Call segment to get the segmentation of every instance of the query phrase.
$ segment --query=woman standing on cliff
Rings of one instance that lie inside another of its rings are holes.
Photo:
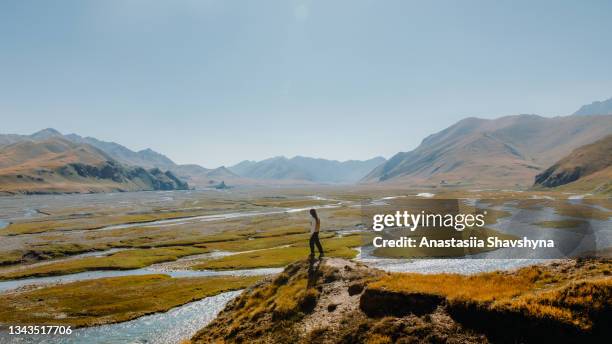
[[[319,258],[322,258],[324,255],[322,246],[319,239],[320,220],[315,209],[310,209],[311,221],[311,225],[310,234],[311,234],[309,243],[310,245],[310,256],[314,258],[314,247],[316,243],[316,245],[319,252]]]

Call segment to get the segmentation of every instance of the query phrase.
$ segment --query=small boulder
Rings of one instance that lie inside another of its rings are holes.
[[[422,315],[432,313],[444,300],[444,298],[433,294],[415,293],[403,293],[377,289],[366,289],[363,293],[360,299],[360,308],[364,313],[370,317],[383,317],[387,316],[402,317],[409,314]]]
[[[356,282],[358,283],[354,283],[349,286],[348,289],[349,296],[351,296],[359,294],[363,291],[364,287],[363,283]]]

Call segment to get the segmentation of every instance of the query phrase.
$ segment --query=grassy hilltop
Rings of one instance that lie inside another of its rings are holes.
[[[611,312],[612,282],[610,261],[598,260],[561,261],[547,265],[526,267],[512,272],[488,272],[469,276],[453,274],[420,274],[386,273],[354,262],[331,257],[321,262],[300,261],[290,265],[278,276],[248,289],[224,309],[214,321],[192,338],[192,343],[436,343],[444,342],[467,343],[510,342],[597,342],[610,335],[609,324]]]

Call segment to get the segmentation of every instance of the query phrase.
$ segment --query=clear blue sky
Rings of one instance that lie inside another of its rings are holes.
[[[232,164],[245,159],[261,159],[278,155],[301,155],[344,160],[386,156],[414,148],[426,136],[468,116],[491,118],[520,113],[534,113],[546,116],[570,114],[583,104],[612,97],[612,1],[293,1],[289,0],[267,1],[170,1],[2,0],[0,10],[0,133],[30,133],[46,127],[117,142],[136,150],[151,147],[180,163],[198,163],[207,167]]]

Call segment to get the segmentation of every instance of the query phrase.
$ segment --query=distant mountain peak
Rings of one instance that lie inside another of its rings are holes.
[[[226,177],[234,178],[238,178],[239,176],[224,166],[223,166],[213,169],[208,172],[208,175],[212,177],[223,177],[228,178]]]
[[[588,105],[584,105],[577,111],[572,115],[605,115],[612,114],[612,98],[602,101],[595,101]]]
[[[59,131],[53,128],[47,128],[40,130],[33,134],[43,133],[47,133],[57,135],[62,135]]]
[[[58,130],[51,128],[47,128],[36,132],[29,136],[31,137],[31,138],[39,140],[59,136],[63,136]]]
[[[73,133],[65,135],[64,135],[67,139],[71,140],[75,140],[82,139],[82,137],[80,135]]]

